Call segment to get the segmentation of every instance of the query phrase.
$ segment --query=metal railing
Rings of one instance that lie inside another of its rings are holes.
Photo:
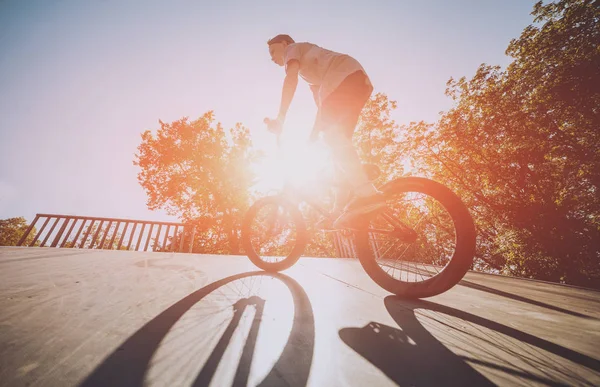
[[[355,244],[353,238],[344,235],[340,232],[334,232],[333,235],[333,242],[336,255],[337,258],[355,258],[356,256]]]
[[[36,214],[35,218],[19,241],[17,246],[23,246],[26,241],[26,245],[44,247],[49,243],[49,247],[129,250],[140,251],[140,247],[147,252],[149,245],[152,251],[184,252],[184,244],[187,239],[187,251],[191,254],[196,230],[193,225],[182,223],[136,220],[128,219],[93,217],[50,214]],[[32,239],[29,237],[37,222],[45,217],[45,221]],[[45,230],[51,220],[54,220],[49,230]],[[74,237],[70,238],[74,230],[77,230]]]
[[[350,237],[345,235],[341,232],[334,232],[333,235],[333,240],[335,252],[337,258],[354,258],[358,257],[356,250],[356,245],[354,237]],[[375,259],[382,259],[381,252],[381,245],[379,240],[378,242],[376,235],[370,234],[369,242],[371,250]]]

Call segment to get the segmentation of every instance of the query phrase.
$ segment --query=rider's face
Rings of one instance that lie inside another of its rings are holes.
[[[282,43],[276,43],[269,45],[269,51],[271,58],[272,61],[280,66],[284,66],[284,54],[285,48],[287,44],[284,42],[280,42]]]

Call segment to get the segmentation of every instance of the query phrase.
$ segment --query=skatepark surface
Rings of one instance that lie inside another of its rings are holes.
[[[302,258],[293,268],[273,275],[260,271],[243,256],[235,256],[25,247],[0,247],[0,386],[308,386],[533,386],[600,386],[600,292],[557,284],[470,272],[461,283],[442,295],[413,301],[399,299],[379,287],[367,276],[356,259]]]

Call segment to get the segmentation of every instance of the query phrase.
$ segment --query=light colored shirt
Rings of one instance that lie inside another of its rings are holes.
[[[306,42],[292,43],[285,48],[284,61],[287,67],[288,62],[296,59],[299,63],[299,74],[310,86],[315,96],[315,101],[319,107],[324,100],[338,87],[347,76],[357,71],[361,71],[367,75],[362,65],[355,59],[349,55],[340,53],[325,49],[314,44]],[[370,81],[367,76],[366,81],[370,86]]]

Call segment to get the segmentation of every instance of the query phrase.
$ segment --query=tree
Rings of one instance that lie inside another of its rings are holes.
[[[25,217],[15,217],[2,220],[0,220],[0,246],[16,246],[19,241],[26,231],[29,226],[26,221]],[[24,246],[29,244],[33,239],[37,231],[33,228],[26,239],[23,244]]]
[[[195,252],[223,254],[240,254],[240,231],[242,217],[250,203],[250,190],[254,177],[250,166],[260,155],[253,151],[248,129],[239,124],[229,130],[229,138],[219,122],[215,124],[213,111],[209,111],[197,120],[191,121],[186,117],[168,124],[159,120],[160,126],[155,136],[149,130],[143,133],[134,164],[141,168],[137,178],[149,197],[147,204],[150,209],[165,209],[169,215],[177,215],[182,221],[196,224]]]
[[[402,155],[398,153],[399,147],[399,127],[391,117],[391,113],[397,106],[397,102],[389,99],[387,95],[383,93],[375,93],[367,102],[361,113],[356,131],[353,137],[353,141],[358,150],[359,154],[363,163],[375,164],[380,168],[382,173],[376,183],[381,183],[400,176],[404,175],[404,169]]]
[[[477,267],[519,276],[591,286],[600,285],[600,200],[598,194],[600,186],[600,55],[599,1],[562,0],[546,5],[538,1],[533,10],[535,25],[528,26],[518,39],[512,40],[507,50],[514,60],[506,69],[482,64],[472,79],[449,80],[447,93],[455,102],[455,107],[446,112],[436,124],[414,123],[402,128],[402,151],[410,157],[418,173],[428,175],[450,186],[465,200],[475,216],[479,234]]]

